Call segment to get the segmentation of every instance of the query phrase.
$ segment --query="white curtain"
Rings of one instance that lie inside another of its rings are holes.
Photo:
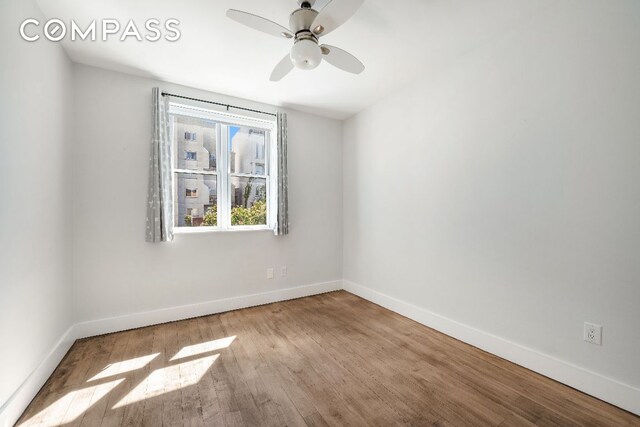
[[[288,206],[288,181],[287,158],[287,114],[278,112],[277,115],[277,175],[278,179],[277,192],[278,199],[277,218],[277,222],[275,230],[275,235],[286,235],[289,231]]]
[[[146,242],[164,242],[173,240],[173,232],[174,222],[173,218],[172,173],[171,169],[172,159],[172,149],[170,139],[170,130],[168,114],[168,101],[159,88],[153,88],[152,94],[153,108],[153,123],[151,143],[151,151],[149,171],[149,182],[146,227]]]

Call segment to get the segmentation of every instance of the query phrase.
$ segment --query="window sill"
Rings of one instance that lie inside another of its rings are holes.
[[[220,229],[212,227],[182,227],[174,229],[174,234],[191,234],[214,233],[234,233],[239,232],[262,231],[269,231],[273,233],[274,229],[269,227],[255,226],[247,226],[245,227],[239,226],[228,229]]]

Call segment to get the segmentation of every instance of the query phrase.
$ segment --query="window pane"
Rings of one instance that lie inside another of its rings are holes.
[[[229,126],[229,164],[231,173],[237,173],[259,175],[266,175],[266,131],[254,129],[247,127]]]
[[[231,225],[266,225],[266,202],[267,198],[266,191],[266,179],[262,178],[234,177],[230,177],[230,184],[231,220]]]
[[[174,133],[176,164],[177,169],[216,171],[217,166],[216,139],[217,138],[215,121],[183,116],[174,116]]]
[[[179,227],[202,226],[217,226],[217,180],[215,175],[205,175],[176,173],[175,198],[176,202],[175,213],[175,224]]]

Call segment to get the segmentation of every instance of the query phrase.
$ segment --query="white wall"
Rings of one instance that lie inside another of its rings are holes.
[[[77,321],[83,321],[270,291],[342,278],[342,122],[289,110],[290,232],[289,236],[277,237],[267,231],[178,235],[172,243],[151,244],[144,241],[149,149],[151,126],[151,90],[155,85],[180,94],[268,109],[272,108],[143,78],[77,65],[74,70],[76,119],[75,123],[76,141],[72,157],[74,164],[74,303]],[[282,265],[288,266],[288,277],[266,280],[266,269],[274,266],[277,276]]]
[[[4,404],[42,361],[72,323],[70,250],[71,234],[70,170],[69,153],[72,87],[71,80],[71,63],[60,46],[48,42],[28,43],[19,38],[18,25],[26,18],[41,18],[40,12],[31,0],[0,2],[0,119],[0,344],[0,419]]]
[[[350,119],[344,128],[344,278],[360,285],[639,388],[640,384],[640,188],[640,54],[640,2],[618,1],[561,1],[542,19],[466,55],[450,68],[428,76]],[[604,325],[603,347],[584,343],[581,336],[584,320]]]

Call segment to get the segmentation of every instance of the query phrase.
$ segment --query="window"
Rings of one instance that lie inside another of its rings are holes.
[[[275,222],[275,197],[276,179],[274,167],[275,149],[275,122],[223,113],[200,108],[172,103],[170,107],[171,131],[174,156],[173,164],[174,184],[174,216],[176,231],[225,231],[247,229],[273,229]]]

